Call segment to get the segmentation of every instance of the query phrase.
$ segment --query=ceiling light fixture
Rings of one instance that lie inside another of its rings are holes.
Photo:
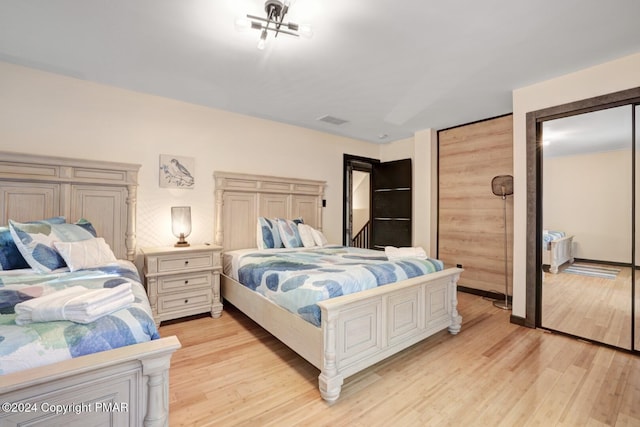
[[[307,25],[300,25],[290,22],[284,22],[284,17],[288,12],[292,2],[291,0],[286,0],[282,1],[276,0],[265,0],[265,6],[266,18],[261,17],[249,14],[245,15],[248,19],[240,19],[236,21],[236,27],[240,29],[249,27],[260,31],[260,35],[257,45],[258,49],[262,50],[265,48],[268,32],[270,31],[275,33],[274,37],[277,37],[280,33],[298,37],[302,35],[306,37],[311,37],[313,33],[311,27]]]

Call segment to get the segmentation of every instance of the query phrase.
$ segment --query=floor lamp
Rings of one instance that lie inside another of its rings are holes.
[[[493,177],[491,184],[493,195],[502,197],[503,202],[504,232],[504,252],[505,284],[504,301],[497,300],[493,302],[493,305],[504,310],[508,310],[512,308],[511,304],[508,300],[508,250],[507,214],[507,196],[512,195],[513,193],[513,176],[509,175],[501,175]]]

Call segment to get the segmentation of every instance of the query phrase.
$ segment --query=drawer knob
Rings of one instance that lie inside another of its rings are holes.
[[[186,298],[184,302],[185,304],[188,303],[189,300],[187,299]]]
[[[189,262],[187,259],[185,262],[185,265],[188,265],[189,263]]]
[[[190,282],[187,280],[185,280],[184,283],[186,285]]]

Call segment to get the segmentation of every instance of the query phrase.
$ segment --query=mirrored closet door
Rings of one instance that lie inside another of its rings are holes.
[[[636,348],[640,348],[640,333],[632,334],[634,321],[640,319],[632,304],[637,293],[633,288],[636,252],[634,242],[640,242],[639,233],[634,239],[634,202],[640,198],[633,196],[639,186],[634,164],[635,156],[634,115],[639,109],[631,104],[541,122],[542,236],[541,326],[545,328],[617,347],[631,350],[633,340]]]

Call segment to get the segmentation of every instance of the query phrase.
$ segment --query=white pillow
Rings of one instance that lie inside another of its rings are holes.
[[[82,269],[102,266],[118,261],[109,246],[104,239],[100,237],[74,242],[61,242],[59,241],[53,242],[53,245],[65,261],[71,272]]]
[[[328,244],[328,242],[326,238],[321,231],[313,228],[311,230],[316,246],[324,246]]]
[[[298,226],[298,231],[304,247],[312,247],[316,246],[316,243],[312,233],[312,227],[301,222]]]

